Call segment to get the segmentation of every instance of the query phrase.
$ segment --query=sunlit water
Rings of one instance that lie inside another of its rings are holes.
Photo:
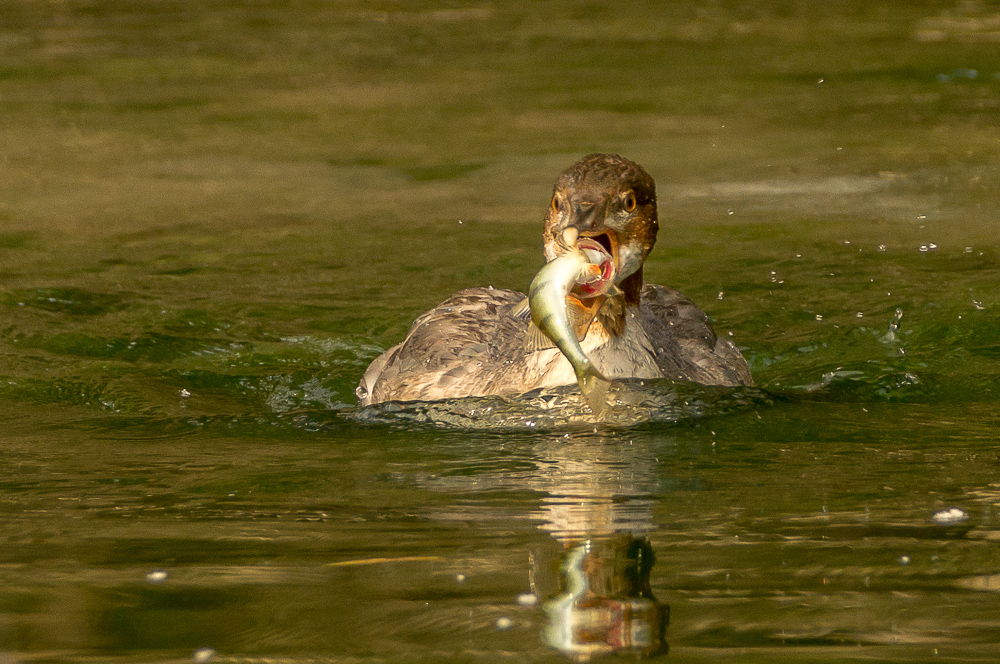
[[[0,25],[0,410],[0,662],[437,662],[568,661],[619,651],[680,661],[995,661],[1000,648],[1000,476],[997,110],[1000,106],[1000,19],[990,5],[818,7],[813,3],[581,6],[558,2],[506,9],[498,5],[226,4],[8,2]],[[619,151],[645,165],[658,181],[662,228],[646,277],[684,290],[745,351],[759,387],[731,390],[657,381],[623,381],[605,419],[595,423],[573,386],[525,395],[356,409],[353,390],[369,361],[402,338],[414,317],[460,287],[483,285],[524,289],[542,262],[538,229],[557,172],[592,150]]]

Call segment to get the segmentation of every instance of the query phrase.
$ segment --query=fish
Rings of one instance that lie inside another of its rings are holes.
[[[528,297],[514,311],[514,315],[524,317],[530,312],[531,321],[525,337],[525,346],[530,351],[557,346],[572,366],[582,392],[595,415],[600,415],[606,406],[605,398],[610,384],[587,356],[580,344],[604,299],[596,299],[601,295],[614,295],[620,292],[611,279],[615,270],[607,253],[595,241],[584,241],[582,247],[578,245],[579,233],[575,227],[568,227],[564,232],[557,257],[542,267],[531,282]],[[585,294],[588,305],[576,293]]]

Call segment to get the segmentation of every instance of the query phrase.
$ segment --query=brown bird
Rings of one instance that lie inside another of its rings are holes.
[[[643,265],[655,243],[659,227],[654,180],[641,166],[616,154],[590,154],[559,174],[542,233],[546,261],[555,260],[564,229],[575,226],[581,238],[592,238],[612,255],[616,293],[587,303],[597,312],[579,345],[606,378],[663,378],[723,386],[754,385],[746,360],[730,340],[717,337],[704,312],[677,290],[643,282]],[[578,381],[569,362],[557,348],[529,349],[524,342],[529,322],[512,313],[526,295],[506,289],[472,288],[460,291],[416,319],[404,340],[372,361],[355,392],[362,406],[388,401],[427,401],[451,398],[522,393],[538,388],[573,384]]]

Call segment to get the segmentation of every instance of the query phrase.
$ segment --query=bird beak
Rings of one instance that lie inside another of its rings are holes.
[[[618,268],[619,257],[617,236],[613,230],[607,227],[606,220],[608,201],[604,199],[600,200],[579,200],[570,202],[570,213],[563,228],[572,227],[578,229],[580,238],[587,238],[595,241],[604,248],[611,256],[616,272]]]
[[[604,223],[607,201],[598,201],[582,200],[571,202],[571,210],[566,226],[573,226],[580,231],[581,236],[585,236],[606,231]]]

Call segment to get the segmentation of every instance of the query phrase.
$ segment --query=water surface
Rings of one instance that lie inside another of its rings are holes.
[[[601,643],[677,661],[993,661],[998,645],[998,388],[997,109],[1000,103],[997,9],[987,4],[848,3],[819,7],[807,2],[586,5],[558,1],[517,8],[475,3],[89,3],[40,4],[13,0],[0,5],[0,314],[0,520],[0,661],[460,662],[555,661],[601,653]],[[369,361],[402,338],[414,317],[459,288],[480,285],[524,289],[541,263],[539,227],[556,174],[585,153],[617,151],[643,164],[658,181],[662,230],[645,275],[691,295],[747,355],[760,389],[725,390],[655,382],[624,384],[612,422],[588,422],[571,388],[526,397],[356,409],[353,390]]]

